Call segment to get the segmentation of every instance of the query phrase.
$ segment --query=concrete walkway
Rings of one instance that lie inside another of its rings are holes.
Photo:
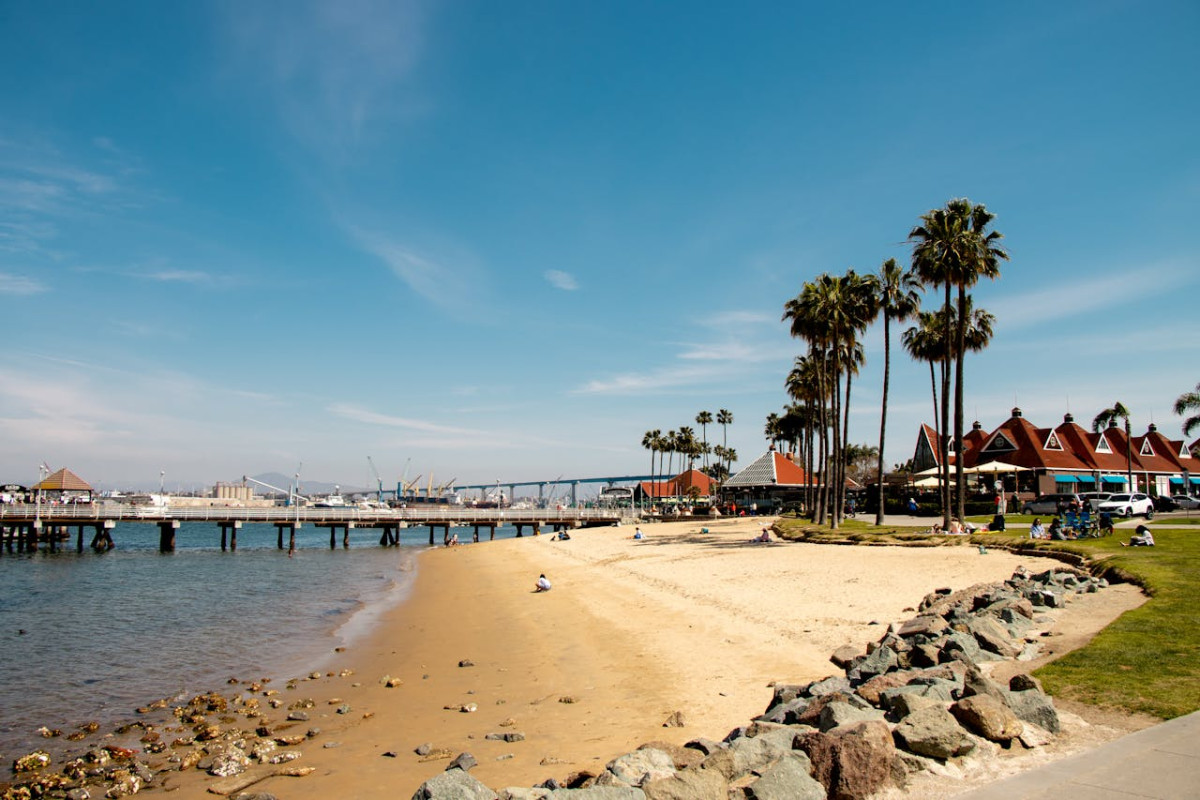
[[[1131,800],[1135,798],[1152,798],[1158,800],[1200,798],[1200,712],[1196,712],[1120,738],[1102,746],[991,784],[982,788],[957,796],[955,800]]]

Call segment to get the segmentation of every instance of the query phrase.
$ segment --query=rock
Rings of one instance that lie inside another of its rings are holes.
[[[641,787],[647,800],[709,800],[709,798],[726,798],[729,794],[729,784],[721,773],[713,770],[699,769],[690,769],[678,772],[670,777],[651,781]]]
[[[767,713],[759,716],[755,719],[779,724],[797,724],[801,716],[804,715],[812,701],[808,698],[798,697],[788,702],[779,704],[769,709]]]
[[[724,744],[703,737],[687,741],[683,747],[693,749],[707,756],[724,748]]]
[[[1005,697],[1006,692],[1000,685],[992,681],[975,665],[968,665],[963,678],[963,687],[957,696],[964,697],[983,695],[989,696],[1003,703],[1007,702]]]
[[[876,706],[880,705],[880,694],[885,690],[905,685],[909,679],[909,675],[904,672],[891,672],[873,677],[855,689],[856,694],[872,705]]]
[[[478,762],[472,754],[468,752],[463,752],[454,758],[446,769],[460,769],[464,771],[468,771],[477,765]]]
[[[960,727],[956,719],[944,708],[939,705],[914,710],[897,725],[892,733],[897,746],[916,754],[943,760],[964,755],[972,751],[976,745],[975,741]]]
[[[836,649],[830,658],[831,662],[840,669],[845,669],[857,658],[862,654],[861,649],[850,644],[846,644]]]
[[[896,634],[901,637],[905,638],[918,635],[935,636],[946,629],[948,623],[939,615],[921,615],[904,622]]]
[[[287,716],[287,720],[292,721],[309,721],[309,715],[303,711],[292,711]]]
[[[797,734],[796,729],[789,727],[782,727],[777,729],[764,731],[753,737],[745,736],[732,740],[727,748],[718,751],[707,757],[702,764],[703,768],[719,771],[727,780],[732,781],[749,772],[760,772],[773,762],[793,749],[793,743]]]
[[[509,787],[502,790],[498,793],[498,800],[544,800],[550,796],[550,790],[539,787],[528,788],[518,787]]]
[[[951,706],[950,712],[964,727],[991,741],[1002,743],[1007,743],[1021,734],[1024,726],[1011,709],[1001,701],[988,695],[973,695],[962,699]]]
[[[1021,673],[1010,677],[1008,688],[1011,691],[1017,692],[1029,690],[1036,690],[1039,692],[1045,692],[1041,683],[1036,677],[1026,673]]]
[[[864,709],[843,701],[834,701],[825,705],[820,714],[817,727],[824,732],[851,723],[875,719],[883,720],[883,713],[873,708]]]
[[[617,780],[629,786],[641,786],[650,781],[671,777],[676,773],[674,763],[669,754],[659,750],[648,748],[623,755],[609,762],[605,767]]]
[[[968,629],[982,648],[1005,658],[1013,658],[1019,653],[1019,649],[1013,641],[1007,630],[993,617],[985,614],[973,618],[968,624]]]
[[[674,767],[679,770],[698,766],[704,759],[704,755],[697,750],[667,742],[657,741],[640,744],[639,749],[653,749],[662,751],[671,757]]]
[[[810,775],[811,764],[808,759],[789,753],[764,770],[758,779],[744,789],[747,800],[825,800],[826,794],[825,787]],[[714,793],[704,797],[723,797]]]
[[[831,800],[861,800],[892,784],[896,755],[892,737],[886,723],[879,720],[872,720],[841,727],[826,733],[809,733],[796,735],[796,746],[807,753],[812,762],[812,774],[825,788]]]
[[[555,799],[570,800],[643,800],[646,796],[643,790],[639,788],[622,786],[592,786],[587,788],[575,789],[555,789],[546,797]]]
[[[476,666],[474,662],[468,659],[463,659],[458,662],[458,667],[463,668],[472,667]]]
[[[1053,734],[1047,730],[1033,723],[1025,722],[1022,733],[1018,737],[1024,747],[1029,749],[1044,746],[1052,742],[1054,738]]]
[[[18,758],[14,761],[12,769],[16,773],[37,771],[47,768],[51,762],[51,757],[46,751],[35,751],[24,756]]]
[[[1008,706],[1018,718],[1024,722],[1032,723],[1054,734],[1061,732],[1061,726],[1058,714],[1050,698],[1036,688],[1022,691],[1011,691],[1006,693],[1005,699]]]
[[[426,742],[414,748],[414,753],[420,756],[424,756],[429,754],[433,751],[434,747],[432,743]]]
[[[904,692],[891,696],[888,708],[890,718],[894,721],[900,721],[920,709],[942,705],[940,701],[914,692]]]
[[[847,693],[851,691],[851,685],[849,680],[843,676],[831,676],[821,680],[811,683],[807,688],[805,694],[810,697],[815,698],[824,696],[833,693]]]
[[[661,727],[676,728],[680,728],[685,727],[685,721],[682,712],[678,711],[673,711],[663,723]]]
[[[497,794],[462,769],[454,769],[441,773],[422,784],[413,795],[413,800],[494,800]]]
[[[237,748],[232,747],[227,750],[214,756],[212,762],[207,771],[211,775],[218,777],[228,777],[240,774],[249,766],[250,760],[244,752]]]
[[[888,646],[881,646],[866,658],[859,662],[846,674],[852,685],[856,685],[895,668],[899,665],[897,652]]]

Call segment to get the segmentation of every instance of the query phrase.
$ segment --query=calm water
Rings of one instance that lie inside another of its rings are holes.
[[[428,546],[428,528],[402,529],[401,548],[379,548],[377,531],[352,531],[350,549],[329,550],[329,531],[306,526],[297,532],[297,551],[292,558],[276,548],[275,526],[248,524],[239,532],[237,553],[220,551],[219,529],[210,523],[186,522],[178,529],[174,554],[158,554],[158,527],[146,524],[119,524],[114,533],[117,549],[106,553],[74,553],[74,529],[69,553],[0,554],[0,762],[14,757],[17,751],[46,744],[35,732],[40,725],[67,730],[92,719],[105,726],[134,717],[133,709],[161,697],[225,689],[227,678],[298,677],[328,661],[333,650],[367,631],[382,610],[402,601],[412,581],[416,552]],[[515,536],[514,529],[500,528],[496,538]],[[460,540],[470,540],[471,530],[458,530]]]

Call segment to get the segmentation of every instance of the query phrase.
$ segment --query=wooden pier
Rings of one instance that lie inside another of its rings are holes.
[[[452,527],[473,527],[473,542],[479,542],[481,531],[487,531],[489,539],[494,539],[497,526],[515,526],[518,536],[575,528],[612,525],[632,520],[630,509],[585,509],[571,508],[534,510],[478,509],[443,506],[424,508],[380,509],[292,507],[260,508],[215,507],[197,508],[144,507],[111,503],[40,505],[0,505],[0,552],[35,552],[41,544],[51,551],[69,548],[71,528],[76,530],[75,545],[77,552],[83,552],[85,529],[93,532],[89,546],[100,552],[115,547],[114,532],[118,524],[157,524],[160,552],[173,552],[181,522],[208,522],[220,530],[220,549],[236,551],[238,531],[248,522],[274,525],[277,530],[277,548],[285,549],[285,531],[288,550],[295,550],[296,530],[306,524],[329,529],[330,548],[336,548],[340,531],[342,547],[349,547],[351,532],[360,529],[379,530],[379,546],[398,546],[401,528],[429,527],[429,546],[436,545],[435,532],[442,531],[444,544],[450,542]]]

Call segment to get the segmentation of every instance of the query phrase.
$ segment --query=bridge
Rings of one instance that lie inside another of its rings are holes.
[[[505,488],[509,489],[509,499],[515,499],[515,488],[520,487],[528,487],[537,486],[539,504],[545,501],[545,490],[547,486],[567,485],[571,486],[571,506],[577,505],[578,501],[577,493],[580,484],[603,483],[610,487],[622,483],[638,483],[643,481],[666,480],[662,475],[627,475],[621,476],[543,480],[512,482],[496,481],[489,484],[473,484],[457,486],[457,489],[466,491],[473,490],[485,491],[490,489]],[[405,488],[403,484],[398,484],[397,498]]]
[[[632,517],[631,509],[478,509],[434,505],[389,509],[362,509],[350,507],[283,507],[255,508],[218,506],[197,508],[137,506],[113,503],[89,504],[21,504],[0,506],[0,547],[22,552],[36,550],[40,541],[55,549],[60,542],[69,541],[69,528],[77,528],[76,549],[82,553],[85,528],[94,531],[90,546],[100,551],[114,547],[112,535],[118,523],[156,524],[160,532],[160,551],[173,552],[176,533],[182,521],[210,522],[220,529],[221,548],[237,549],[237,531],[247,522],[271,524],[277,528],[279,549],[284,547],[284,531],[288,532],[289,549],[295,549],[295,530],[306,524],[330,529],[330,547],[336,547],[337,532],[342,532],[343,546],[348,548],[350,532],[356,529],[380,530],[380,546],[399,545],[399,529],[415,526],[429,526],[429,545],[435,544],[434,531],[440,528],[448,540],[451,527],[474,527],[473,541],[479,541],[480,529],[488,529],[492,539],[498,526],[515,526],[520,537],[528,527],[535,536],[544,528],[555,530],[616,524]]]

